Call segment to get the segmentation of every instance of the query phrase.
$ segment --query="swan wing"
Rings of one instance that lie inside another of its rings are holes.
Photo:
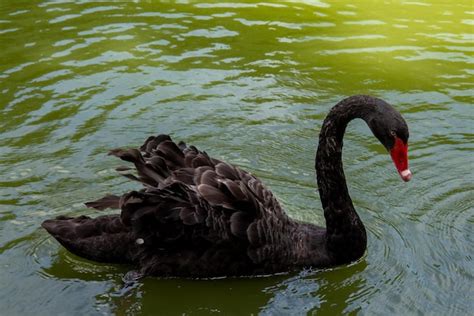
[[[182,143],[177,144],[167,135],[152,136],[138,149],[115,149],[109,153],[134,164],[136,168],[121,167],[117,169],[126,177],[140,182],[143,186],[142,190],[129,192],[119,197],[110,195],[85,205],[98,209],[103,209],[109,207],[121,209],[120,217],[123,224],[133,232],[139,244],[159,249],[178,249],[182,247],[200,247],[227,243],[240,244],[253,262],[261,262],[280,248],[291,247],[284,244],[282,236],[292,229],[292,221],[287,217],[277,200],[258,178],[235,166],[210,157],[207,153]]]

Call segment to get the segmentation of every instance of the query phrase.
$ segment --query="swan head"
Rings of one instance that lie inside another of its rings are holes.
[[[377,110],[373,112],[368,120],[368,125],[374,134],[389,152],[393,162],[402,180],[406,182],[410,181],[412,177],[412,173],[409,168],[408,159],[408,144],[409,132],[407,124],[399,112],[387,103],[382,101],[377,106]]]

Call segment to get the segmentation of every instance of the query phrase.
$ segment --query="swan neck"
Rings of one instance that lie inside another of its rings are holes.
[[[343,137],[348,123],[355,118],[361,118],[367,122],[371,117],[375,103],[370,96],[357,96],[345,99],[332,108],[325,120],[321,129],[315,164],[318,188],[326,222],[327,246],[328,250],[341,263],[353,261],[363,255],[366,247],[366,234],[364,226],[355,210],[349,194],[343,169],[342,157]]]
[[[344,173],[342,159],[343,139],[347,125],[355,118],[360,118],[366,121],[370,120],[373,109],[373,105],[360,96],[345,99],[333,107],[325,119],[319,135],[319,142],[315,164],[318,186],[324,210],[329,204],[332,208],[347,209],[353,209],[353,205],[348,191]]]

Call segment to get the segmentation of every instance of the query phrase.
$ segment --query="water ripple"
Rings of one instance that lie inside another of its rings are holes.
[[[473,253],[474,195],[472,169],[473,133],[472,4],[465,0],[447,4],[440,1],[360,4],[316,1],[292,1],[248,3],[221,2],[211,3],[115,3],[54,1],[27,7],[8,0],[0,8],[0,42],[9,44],[2,48],[0,71],[0,115],[0,173],[0,248],[2,265],[0,284],[11,284],[0,295],[5,311],[11,314],[96,313],[151,314],[158,309],[170,314],[197,313],[288,314],[430,314],[434,310],[442,314],[465,315],[472,310]],[[205,281],[148,279],[131,289],[122,289],[121,277],[129,268],[92,263],[69,254],[39,228],[41,221],[61,214],[95,214],[80,203],[106,193],[118,193],[137,187],[115,175],[105,154],[109,148],[140,145],[147,135],[166,132],[206,150],[209,154],[239,164],[265,180],[293,218],[324,224],[324,218],[316,191],[313,167],[317,132],[329,108],[347,94],[371,93],[393,103],[406,117],[410,127],[410,163],[415,176],[409,184],[401,182],[384,148],[373,138],[365,124],[355,121],[347,128],[344,152],[345,171],[354,204],[366,225],[369,237],[367,254],[357,263],[333,269],[262,278],[211,280]],[[27,296],[30,304],[19,304]]]

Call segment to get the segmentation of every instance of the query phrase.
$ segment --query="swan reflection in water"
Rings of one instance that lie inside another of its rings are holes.
[[[235,277],[200,280],[177,278],[157,278],[149,277],[125,285],[121,277],[128,267],[117,265],[96,264],[61,250],[50,264],[42,268],[42,273],[51,278],[73,285],[83,282],[82,288],[94,281],[94,287],[103,288],[103,293],[90,293],[93,305],[106,308],[108,312],[119,315],[142,314],[153,314],[160,310],[163,314],[177,314],[199,312],[210,313],[219,311],[223,313],[254,314],[270,315],[286,313],[291,310],[294,315],[304,315],[308,312],[315,310],[322,314],[341,314],[345,311],[356,310],[360,307],[350,305],[363,295],[370,296],[370,291],[361,292],[366,286],[365,273],[367,266],[365,258],[351,265],[331,269],[315,270],[304,270],[297,273],[284,274],[261,277]]]

